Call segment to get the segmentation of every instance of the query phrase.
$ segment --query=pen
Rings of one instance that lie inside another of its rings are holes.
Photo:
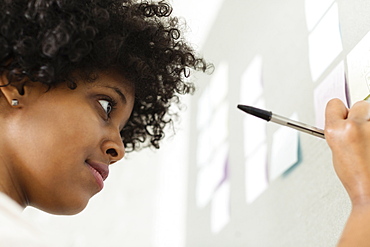
[[[241,110],[254,116],[258,117],[267,121],[275,122],[276,123],[282,125],[298,130],[318,137],[325,138],[323,130],[303,123],[286,118],[273,113],[270,111],[268,111],[253,107],[245,105],[240,105],[239,103],[238,108]]]

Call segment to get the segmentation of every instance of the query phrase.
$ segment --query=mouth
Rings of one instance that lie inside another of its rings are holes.
[[[86,161],[87,166],[89,167],[91,172],[95,179],[101,191],[103,189],[104,185],[104,180],[108,177],[109,171],[108,165],[101,163],[94,162],[90,161]]]
[[[109,169],[108,165],[101,163],[90,161],[86,161],[87,164],[99,173],[100,177],[101,176],[103,181],[105,181],[109,174]]]

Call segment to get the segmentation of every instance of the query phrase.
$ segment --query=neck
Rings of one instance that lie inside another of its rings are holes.
[[[12,170],[11,166],[9,164],[0,153],[0,191],[6,194],[7,195],[16,202],[23,208],[25,208],[28,204],[27,196],[26,195],[17,181],[16,177],[13,175],[16,174]]]

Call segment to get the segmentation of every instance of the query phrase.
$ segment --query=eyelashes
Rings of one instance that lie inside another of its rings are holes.
[[[104,111],[108,120],[110,117],[110,115],[115,108],[116,104],[117,105],[116,101],[112,98],[104,95],[105,96],[100,96],[100,99],[99,97],[98,101],[101,106],[101,107]]]

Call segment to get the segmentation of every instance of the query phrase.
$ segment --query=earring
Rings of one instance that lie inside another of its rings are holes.
[[[16,99],[12,99],[11,104],[13,106],[17,106],[19,103],[20,102]]]

